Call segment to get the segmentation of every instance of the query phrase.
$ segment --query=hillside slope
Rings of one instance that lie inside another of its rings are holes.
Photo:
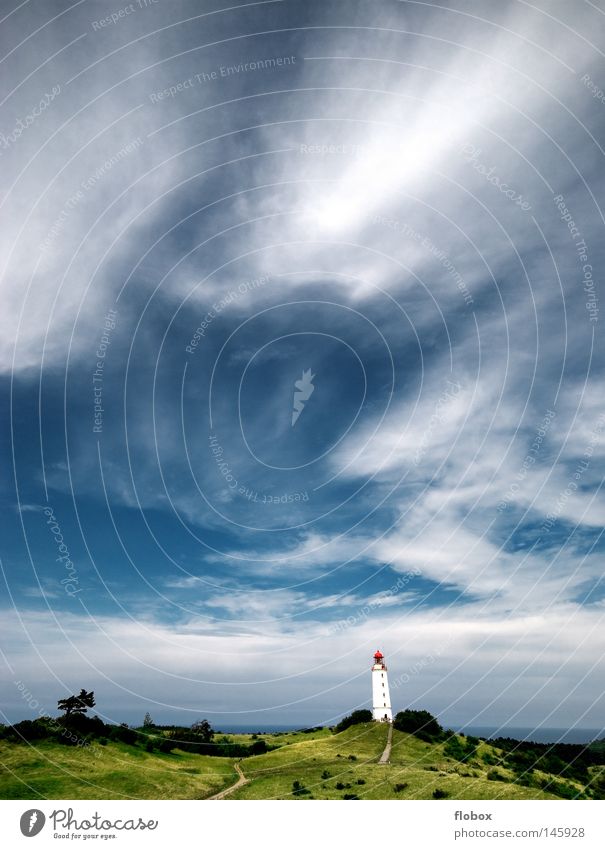
[[[230,740],[246,746],[262,739],[273,750],[236,761],[248,782],[227,795],[226,799],[508,799],[586,798],[596,794],[599,799],[605,787],[605,767],[600,760],[583,772],[569,769],[560,759],[548,760],[553,773],[544,772],[535,764],[528,768],[513,754],[482,740],[454,735],[429,743],[394,728],[389,764],[378,763],[387,741],[388,726],[372,722],[352,725],[338,734],[322,728],[304,732],[234,735]],[[144,739],[132,745],[114,740],[79,748],[47,739],[33,743],[0,741],[0,797],[7,799],[206,799],[234,785],[238,778],[235,758],[201,755],[176,749],[171,752],[146,751]],[[587,790],[585,783],[597,779],[598,790]]]
[[[33,744],[21,743],[17,744],[0,741],[0,799],[197,799],[206,798],[232,783],[234,772],[232,759],[196,755],[175,750],[171,754],[149,753],[139,747],[111,741],[104,745],[94,744],[85,749],[44,741]]]
[[[425,743],[410,735],[394,730],[390,764],[379,765],[378,760],[386,744],[388,727],[373,723],[352,726],[342,733],[319,739],[294,743],[277,750],[245,760],[241,765],[250,782],[229,797],[233,799],[341,799],[353,796],[363,799],[431,799],[436,790],[448,795],[443,798],[468,799],[553,799],[557,796],[538,788],[524,787],[512,782],[513,776],[502,769],[499,774],[502,780],[489,780],[488,774],[494,775],[494,768],[482,760],[484,753],[491,757],[492,747],[482,743],[471,763],[461,763],[444,754],[444,743]]]

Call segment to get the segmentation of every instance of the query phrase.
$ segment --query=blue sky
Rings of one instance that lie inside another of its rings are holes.
[[[0,341],[2,420],[2,712],[9,721],[30,715],[17,684],[22,681],[48,712],[66,692],[93,688],[103,717],[134,722],[148,710],[158,722],[209,717],[217,725],[321,724],[368,703],[370,657],[379,646],[389,663],[394,708],[428,708],[447,724],[598,727],[603,713],[603,463],[605,440],[602,318],[599,301],[603,267],[604,14],[591,3],[527,3],[297,2],[112,4],[26,1],[5,10],[0,119],[3,301]],[[294,397],[302,384],[303,405],[293,426]]]

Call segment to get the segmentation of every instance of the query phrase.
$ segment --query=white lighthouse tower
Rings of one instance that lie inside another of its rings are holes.
[[[392,722],[392,713],[386,665],[383,654],[378,649],[374,655],[374,662],[372,668],[373,719],[376,721],[385,721]]]

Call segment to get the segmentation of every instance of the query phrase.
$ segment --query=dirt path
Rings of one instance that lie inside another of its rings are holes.
[[[386,746],[378,762],[380,764],[388,764],[391,752],[392,744],[392,734],[393,728],[391,723],[389,723],[388,735],[387,740]]]
[[[238,779],[235,783],[219,793],[209,797],[209,800],[216,800],[223,799],[240,787],[250,782],[245,776],[238,762],[233,765],[238,775]]]

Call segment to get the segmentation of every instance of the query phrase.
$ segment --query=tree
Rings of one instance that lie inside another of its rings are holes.
[[[427,711],[421,710],[405,710],[396,714],[393,723],[393,727],[400,731],[412,734],[426,741],[432,741],[442,739],[443,735],[443,730],[435,717]]]
[[[343,718],[338,724],[335,729],[335,732],[338,733],[345,730],[352,725],[373,721],[373,716],[371,711],[367,709],[361,709],[352,712],[352,714]]]
[[[150,728],[154,726],[154,723],[152,718],[149,712],[148,711],[145,715],[143,722],[143,727],[146,728]]]
[[[190,730],[197,736],[201,737],[203,742],[210,742],[214,736],[215,733],[207,719],[199,720],[193,723]]]
[[[94,691],[87,692],[82,688],[78,696],[74,695],[58,701],[58,709],[65,712],[65,716],[68,717],[73,714],[85,714],[87,709],[95,706]]]

